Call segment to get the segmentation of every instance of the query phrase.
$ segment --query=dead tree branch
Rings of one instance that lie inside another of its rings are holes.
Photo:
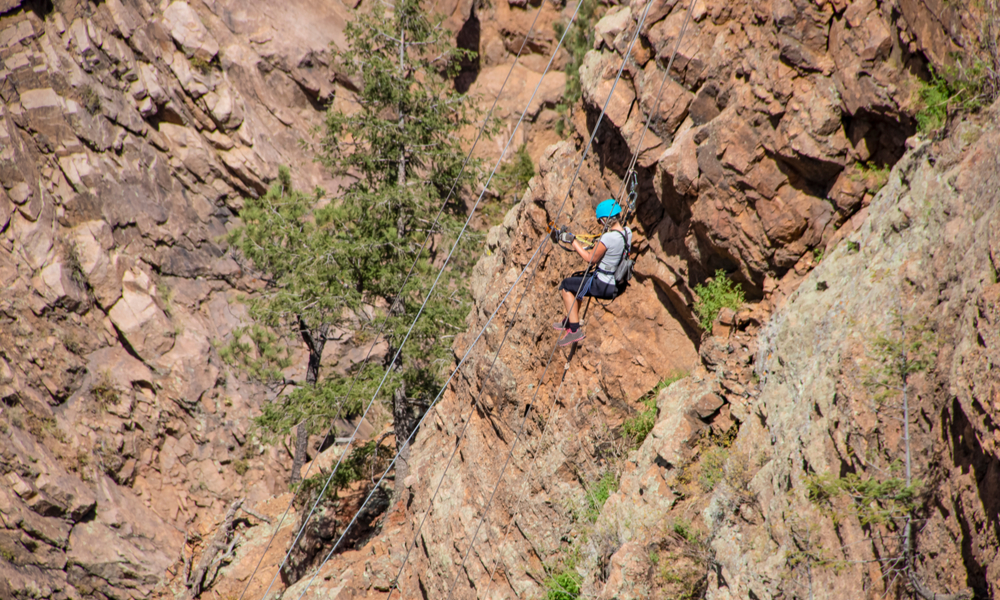
[[[244,512],[253,517],[259,521],[267,524],[271,524],[271,519],[260,514],[253,510],[245,506],[241,508]]]
[[[187,583],[189,590],[189,598],[193,600],[201,594],[204,585],[214,579],[214,572],[211,578],[207,577],[209,571],[216,563],[215,556],[222,551],[224,558],[235,549],[235,540],[231,547],[229,542],[233,529],[233,522],[238,511],[244,503],[244,499],[239,499],[232,504],[211,542],[202,553],[197,565]]]

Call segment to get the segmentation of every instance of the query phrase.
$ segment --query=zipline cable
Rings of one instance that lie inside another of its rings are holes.
[[[399,578],[402,574],[411,552],[416,543],[423,526],[426,520],[433,508],[433,503],[436,498],[459,447],[460,447],[472,418],[472,412],[465,421],[460,435],[450,456],[446,466],[440,478],[430,501],[428,509],[425,513],[414,535],[413,541],[407,543],[407,547],[404,558],[397,573],[397,575],[393,580],[393,585],[386,600],[389,600],[396,589],[397,589]],[[578,2],[575,10],[565,28],[543,72],[542,77],[548,72],[553,62],[580,10],[583,2]],[[491,373],[497,360],[509,333],[513,327],[514,323],[513,318],[510,325],[507,329],[495,354],[486,377]],[[527,287],[513,313],[515,318],[520,308],[521,303],[527,295]],[[511,141],[524,116],[524,112],[514,129],[510,137]],[[536,266],[532,271],[528,285],[533,281],[537,263]],[[533,93],[531,98],[533,99],[542,80],[540,80]],[[477,400],[481,398],[485,387],[480,390]]]
[[[437,285],[447,265],[450,261],[454,253],[458,246],[458,244],[472,219],[487,190],[489,189],[489,185],[496,173],[514,138],[516,132],[522,123],[526,115],[529,106],[536,96],[544,77],[544,72],[543,75],[539,80],[535,87],[535,88],[519,119],[499,157],[489,177],[484,185],[484,187],[472,209],[460,233],[446,259],[441,270],[427,294],[423,303],[413,321],[396,354],[393,358],[393,363],[397,358],[407,340],[429,299]],[[376,487],[372,492],[352,519],[351,522],[327,557],[319,567],[320,569],[339,544],[350,528],[356,520],[361,511],[366,506],[372,495],[377,488],[377,484]],[[431,408],[436,404],[437,398],[431,404],[408,439],[396,454],[390,464],[390,468],[398,458],[402,450],[406,448],[416,431],[429,413]],[[383,385],[388,374],[388,371],[387,371],[375,392],[369,404],[361,418],[363,420],[374,403],[374,400]],[[566,35],[572,22],[572,19],[563,34],[549,61],[545,71],[546,74],[550,67],[560,46]],[[318,501],[322,498],[335,472],[331,472],[331,473],[318,496],[317,502],[314,506],[318,505]],[[573,16],[574,20],[579,11],[580,5],[578,4]],[[547,236],[539,247],[539,251],[543,247],[548,239]],[[303,595],[305,593],[312,581],[312,578],[303,591]],[[448,379],[449,382],[459,368],[457,368]],[[439,399],[447,385],[447,382],[438,396]],[[345,451],[341,458],[341,461],[346,454],[346,448]],[[385,472],[379,482],[385,477]],[[286,554],[286,560],[290,552]],[[479,337],[478,335],[476,339],[478,341]],[[473,348],[470,346],[469,351]],[[313,580],[315,577],[314,573]],[[268,592],[270,589],[269,585]],[[527,266],[526,264],[525,271]]]
[[[503,536],[497,549],[494,564],[491,570],[485,597],[486,599],[493,584],[496,571],[502,558],[502,548],[509,534],[511,528],[519,515],[522,500],[527,494],[529,488],[530,476],[533,471],[540,453],[536,451],[529,466],[528,475],[525,479],[521,494],[515,504],[515,510],[513,515],[505,528]],[[670,76],[670,70],[681,45],[691,18],[696,0],[691,0],[687,10],[686,17],[681,29],[675,46],[667,63],[667,67],[653,103],[652,108],[658,104],[667,80]],[[642,141],[651,124],[653,110],[651,109],[628,169],[623,179],[619,193],[619,197],[627,183],[630,172],[634,172],[634,167],[642,148]],[[540,447],[545,431],[552,419],[547,419],[538,443]],[[637,27],[637,31],[641,30],[641,25]]]
[[[475,139],[429,230],[435,230],[443,213],[470,161],[474,151],[487,127],[500,98],[534,29],[544,4],[540,4],[538,9],[510,68],[497,94],[478,131]],[[392,311],[400,300],[401,294],[432,237],[427,236],[409,269],[379,330],[374,337],[360,368],[359,367],[344,398],[350,398],[353,391],[389,321]],[[294,503],[294,494],[278,522],[239,598],[243,599],[263,561],[266,554]],[[282,568],[303,534],[309,519],[317,508],[321,495],[311,508],[300,529],[262,597],[266,597]],[[360,428],[361,419],[349,439],[344,452],[334,468],[334,474],[344,459]],[[333,433],[336,421],[339,417],[343,406],[341,402],[326,435],[326,439]],[[302,479],[307,478],[315,462],[311,460]]]
[[[536,249],[526,265],[480,331],[467,350],[456,368],[452,372],[440,391],[411,432],[406,441],[406,446],[410,443],[430,413],[432,408],[438,403],[448,385],[468,358],[476,344],[485,333],[488,327],[511,294],[531,263],[537,258],[548,239],[547,236]],[[397,452],[363,503],[328,553],[318,567],[310,580],[297,598],[298,600],[302,598],[324,565],[332,556],[356,521],[361,512],[371,500],[378,488],[400,456],[400,451]]]
[[[426,520],[433,508],[433,503],[441,487],[454,458],[463,440],[469,424],[471,421],[472,414],[470,413],[469,419],[466,419],[461,433],[438,483],[433,494],[427,511],[422,518],[415,534],[412,542],[408,542],[406,552],[402,563],[396,577],[393,580],[393,586],[390,590],[389,596],[387,600],[391,597],[393,593],[398,586],[398,581],[407,562],[413,547],[414,547],[424,524]],[[608,105],[613,94],[616,86],[621,77],[627,58],[628,54],[626,54],[619,69],[614,83],[607,99],[602,109],[601,114],[595,127],[594,132],[591,136],[583,155],[568,189],[567,194],[562,203],[554,218],[558,218],[561,213],[572,190],[572,186],[578,176],[580,170],[586,159],[587,151],[591,146],[602,121]],[[528,412],[528,411],[533,404],[534,399],[533,397],[532,403],[527,404],[528,408],[525,409],[524,418],[517,434],[512,451],[521,435]],[[496,360],[498,357],[504,343],[510,330],[509,328],[504,336],[491,364],[489,372],[491,373]],[[578,3],[572,19],[570,20],[563,32],[563,38],[561,38],[559,44],[561,45],[562,41],[572,24],[580,7],[581,3]],[[554,345],[552,353],[543,373],[543,378],[549,367],[551,360],[554,355],[555,350],[558,346]],[[629,54],[638,36],[638,29],[631,41],[629,48]],[[649,9],[649,5],[648,4],[643,14],[643,22]],[[580,289],[582,289],[586,276],[581,280]],[[454,583],[449,593],[449,599],[454,588]],[[527,290],[520,300],[523,300],[527,293]],[[483,391],[481,388],[479,396],[480,398]],[[591,264],[588,264],[588,273],[590,268]],[[538,389],[536,389],[535,396],[537,396]],[[473,544],[474,546],[475,535],[473,538]],[[551,64],[552,60],[551,58],[548,64]],[[531,276],[534,277],[534,269]],[[506,470],[506,462],[503,469]],[[475,532],[478,533],[479,526]],[[494,488],[494,495],[497,489]],[[458,574],[456,575],[456,583],[457,581]],[[492,497],[491,495],[490,504],[492,501]],[[547,65],[546,70],[547,71],[549,67]],[[517,306],[520,307],[520,301]],[[556,50],[560,47],[557,45]],[[463,567],[465,561],[463,559]],[[517,311],[514,312],[515,316]],[[508,462],[510,457],[507,458]],[[578,288],[577,295],[579,292]],[[540,389],[541,382],[539,386]],[[482,522],[480,521],[480,526]]]
[[[653,3],[649,1],[646,5],[641,18],[637,25],[636,30],[624,55],[617,74],[601,112],[592,132],[573,177],[570,182],[564,199],[553,221],[560,215],[570,195],[602,122],[609,104],[639,35],[649,10]],[[456,574],[448,593],[448,600],[452,597],[460,575],[474,546],[479,530],[484,522],[495,496],[504,477],[507,467],[522,433],[527,418],[528,410],[525,410],[521,425],[489,499],[482,512],[482,516],[477,525],[470,543]],[[542,385],[549,366],[547,363],[532,400],[533,401]],[[586,272],[580,283],[579,288],[575,296],[579,296],[587,277]],[[549,358],[550,363],[558,345],[556,341]],[[587,268],[588,273],[593,262],[593,256]],[[568,366],[568,357],[564,371]],[[561,392],[562,381],[559,387]],[[610,225],[606,224],[604,230]]]
[[[412,550],[416,543],[426,519],[432,511],[434,502],[441,488],[447,473],[468,429],[475,411],[475,406],[483,396],[486,386],[482,385],[474,403],[472,411],[466,419],[461,432],[428,505],[428,509],[424,514],[411,542],[408,543],[405,555],[396,576],[392,581],[392,586],[386,600],[390,600],[394,592],[398,587],[398,583]],[[492,373],[507,338],[516,323],[516,317],[523,302],[530,288],[530,279],[509,320],[509,324],[490,364],[490,368],[482,379],[486,382]]]
[[[633,37],[630,43],[628,51],[623,59],[623,63],[619,69],[614,83],[613,83],[611,91],[607,100],[598,119],[596,126],[595,124],[594,132],[591,136],[585,149],[579,165],[578,166],[571,181],[569,189],[559,209],[556,214],[555,218],[557,218],[564,208],[570,194],[572,190],[572,186],[575,181],[578,177],[580,171],[588,153],[590,148],[591,147],[596,136],[596,133],[599,129],[601,123],[606,112],[607,107],[614,92],[616,86],[621,77],[627,58],[630,54],[638,35],[642,25],[644,22],[649,10],[651,4],[647,4],[646,8],[644,11],[643,16],[640,22],[635,35]],[[368,497],[362,505],[362,506],[352,519],[348,527],[344,532],[338,541],[324,560],[317,569],[317,573],[313,575],[313,577],[304,589],[302,593],[299,597],[300,598],[302,597],[318,573],[318,572],[322,567],[329,559],[332,555],[336,548],[342,540],[346,534],[348,529],[352,526],[354,522],[356,522],[357,518],[360,513],[370,500],[375,490],[373,489],[372,493],[370,493]],[[418,424],[411,434],[403,448],[406,448],[409,442],[413,437],[413,436],[419,428],[423,421],[429,413],[431,409],[437,402],[444,390],[442,387],[442,391],[431,405],[430,405]],[[382,481],[388,472],[388,471],[399,457],[399,452],[397,452],[389,466],[389,467],[380,479],[379,484]],[[489,182],[492,178],[496,170],[496,166],[494,169],[494,173],[492,173],[486,184],[486,187],[484,187],[483,193],[485,193],[485,190],[488,188]],[[477,200],[476,204],[473,209],[473,213],[481,200],[482,196],[481,193],[479,200]],[[543,239],[543,241],[539,249],[545,246],[547,239]],[[457,371],[457,367],[456,369],[449,378],[448,381],[450,382],[451,379]],[[451,256],[454,251],[455,247],[453,245],[452,251],[449,255],[448,260],[450,260]],[[431,287],[431,293],[438,282],[437,278],[435,281],[435,285]],[[476,340],[477,342],[480,336],[481,338],[482,333],[481,331],[480,334],[473,343],[474,346]],[[504,150],[505,154],[507,147],[509,147],[510,139],[507,145]],[[463,233],[468,224],[468,220],[465,226],[463,226]],[[418,314],[417,318],[419,318],[419,314],[424,309],[422,305],[421,310]],[[519,275],[518,280],[523,275],[524,271],[523,269],[521,275]],[[502,152],[501,157],[501,161],[504,154]],[[380,382],[379,389],[380,389],[382,384]],[[523,120],[524,113],[522,113],[522,118]],[[408,330],[407,337],[410,335]],[[581,290],[583,284],[581,281]],[[469,350],[471,351],[472,347],[470,346]],[[465,356],[468,357],[468,351]],[[537,93],[537,85],[535,90]],[[649,123],[647,120],[647,128]],[[535,268],[537,270],[537,262]],[[438,279],[441,277],[439,273]],[[412,324],[410,330],[412,332]],[[463,559],[463,567],[465,561]],[[514,138],[512,134],[511,139]],[[448,386],[446,382],[445,387]],[[426,305],[426,299],[424,303]],[[404,344],[406,339],[404,338]],[[501,481],[502,479],[502,473],[501,475]],[[376,490],[378,485],[376,484]],[[324,486],[324,492],[326,487]],[[468,556],[468,552],[466,558],[466,560]],[[509,296],[510,291],[507,295]],[[385,377],[382,381],[384,382]],[[532,273],[534,274],[534,269]],[[430,292],[428,296],[429,299]],[[462,363],[465,359],[464,357]],[[576,8],[579,9],[579,6]],[[534,93],[532,97],[534,97]],[[518,124],[520,124],[520,120]],[[548,368],[548,364],[546,368]],[[378,391],[377,389],[376,395]],[[471,220],[471,213],[470,218]],[[537,389],[536,394],[537,396]],[[473,543],[474,545],[474,538]],[[662,89],[662,83],[661,86]],[[634,159],[633,162],[634,165]],[[554,348],[553,351],[554,354]],[[523,430],[523,424],[522,427]],[[516,446],[516,440],[515,443]],[[513,446],[512,449],[513,452]],[[498,483],[499,486],[499,480]],[[477,529],[478,532],[478,526]],[[471,545],[470,548],[471,551]],[[568,31],[568,26],[567,29]],[[529,103],[530,105],[530,100]],[[515,130],[516,132],[516,127]],[[498,164],[499,166],[499,161]],[[457,246],[457,241],[456,244]],[[537,250],[536,253],[537,255]],[[447,265],[447,260],[446,263]],[[529,263],[530,265],[530,260]],[[589,271],[589,266],[588,269]],[[516,286],[516,281],[515,284]],[[512,288],[513,290],[513,285]],[[506,464],[505,467],[506,469]],[[495,494],[495,489],[494,492]],[[488,505],[487,508],[488,510]],[[457,577],[456,580],[457,582]]]

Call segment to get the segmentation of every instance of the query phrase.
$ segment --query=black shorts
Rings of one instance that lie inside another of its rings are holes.
[[[589,284],[585,283],[581,286],[584,276],[574,276],[568,277],[561,282],[558,290],[567,290],[576,295],[578,299],[588,296],[600,299],[610,300],[615,298],[616,290],[616,285],[603,282],[594,275],[588,276]]]

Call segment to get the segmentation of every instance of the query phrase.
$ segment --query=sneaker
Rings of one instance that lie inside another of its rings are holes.
[[[567,319],[565,318],[561,320],[552,324],[552,328],[555,330],[560,331],[567,329]]]
[[[564,346],[572,344],[581,341],[585,338],[584,332],[582,330],[578,330],[575,332],[571,332],[567,330],[564,336],[559,340],[558,345],[560,346]]]

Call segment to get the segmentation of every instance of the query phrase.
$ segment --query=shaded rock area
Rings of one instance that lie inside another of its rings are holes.
[[[653,498],[664,519],[651,528],[628,527],[624,541],[641,545],[641,553],[625,544],[612,556],[612,563],[641,576],[631,580],[595,578],[588,587],[597,598],[637,598],[668,591],[686,567],[650,564],[649,556],[685,546],[667,534],[675,522],[693,522],[702,533],[700,571],[709,598],[816,598],[873,597],[892,592],[895,573],[887,562],[900,548],[842,505],[827,508],[808,493],[811,476],[854,474],[886,480],[891,462],[903,460],[905,444],[900,403],[878,400],[867,381],[878,367],[877,340],[899,335],[900,322],[932,332],[924,338],[933,346],[932,362],[910,378],[911,439],[915,480],[921,481],[920,525],[915,537],[915,573],[922,588],[942,597],[994,597],[997,593],[997,531],[987,524],[995,513],[996,482],[989,473],[999,464],[995,441],[997,370],[992,366],[998,358],[996,316],[1000,206],[995,190],[1000,174],[998,104],[980,119],[960,124],[950,137],[938,142],[918,141],[893,170],[888,185],[873,199],[868,219],[814,269],[756,337],[748,342],[739,334],[704,341],[701,354],[740,429],[721,455],[719,443],[684,446],[692,428],[670,424],[684,421],[672,403],[697,411],[700,401],[688,391],[700,380],[696,376],[671,386],[660,395],[660,421],[638,453],[635,474],[623,477],[620,492],[609,499],[599,524],[626,510],[645,511]],[[714,489],[691,494],[691,479],[704,478],[711,468],[719,475]],[[668,492],[651,496],[645,466],[652,465]],[[664,454],[662,429],[672,432]]]
[[[637,152],[642,194],[659,202],[646,204],[644,224],[660,221],[650,232],[656,251],[644,266],[682,312],[690,312],[694,285],[721,268],[734,275],[754,299],[766,295],[811,251],[822,252],[857,212],[867,206],[878,186],[866,166],[889,167],[904,153],[904,140],[915,132],[914,92],[930,58],[943,65],[942,45],[970,53],[983,17],[942,5],[934,7],[947,17],[938,20],[925,18],[928,7],[920,3],[778,1],[761,3],[696,2],[681,44],[677,46],[688,10],[688,2],[654,2],[604,116],[610,129],[599,131],[597,149],[612,181],[624,175],[630,155]],[[619,65],[647,5],[636,1],[608,14],[595,26],[600,36],[580,71],[589,131],[609,94]],[[665,68],[677,48],[669,80],[660,93]],[[642,135],[648,117],[651,131]]]

